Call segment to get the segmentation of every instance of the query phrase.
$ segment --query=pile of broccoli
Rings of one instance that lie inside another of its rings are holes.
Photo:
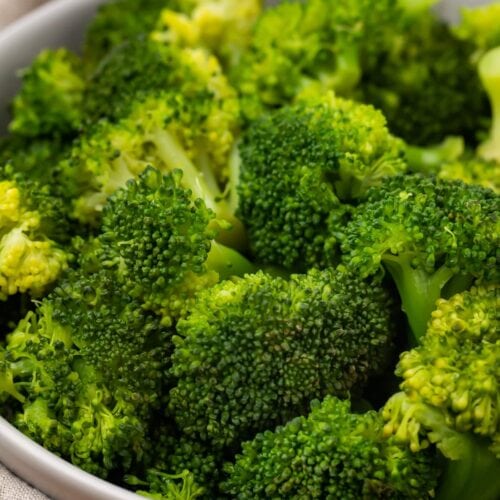
[[[12,103],[8,134],[0,139],[0,414],[32,439],[82,469],[151,498],[170,500],[226,498],[495,500],[500,497],[500,17],[500,3],[463,11],[461,23],[450,28],[433,14],[434,0],[288,0],[266,9],[262,0],[115,0],[101,7],[88,28],[81,56],[64,49],[43,50],[21,74],[21,88]]]

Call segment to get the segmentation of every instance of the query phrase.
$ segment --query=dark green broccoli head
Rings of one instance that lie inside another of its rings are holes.
[[[215,232],[208,227],[214,216],[201,200],[192,200],[191,192],[181,187],[182,172],[178,171],[165,177],[158,171],[149,167],[137,182],[129,181],[126,189],[118,190],[105,207],[102,224],[102,262],[107,266],[115,267],[120,281],[130,295],[138,298],[145,309],[155,310],[164,316],[165,322],[184,313],[189,299],[200,289],[215,283],[218,279],[217,273],[208,270],[205,264]]]
[[[385,27],[397,12],[395,0],[373,2],[368,0],[313,0],[306,2],[285,2],[265,10],[257,23],[250,46],[232,73],[232,80],[242,95],[242,105],[245,116],[251,119],[258,117],[267,108],[274,108],[290,102],[301,92],[321,92],[333,90],[342,94],[348,93],[356,86],[363,71],[363,61],[372,59],[376,53],[385,47]]]
[[[400,445],[393,439],[387,440],[382,437],[383,421],[377,413],[355,414],[350,412],[350,404],[329,396],[323,402],[313,401],[309,416],[296,418],[284,426],[258,435],[254,440],[243,444],[243,453],[237,456],[235,463],[225,465],[229,476],[222,486],[232,497],[242,499],[272,498],[357,500],[362,499],[419,499],[432,498],[439,471],[437,464],[430,453],[412,454],[404,444]]]
[[[476,69],[471,60],[472,46],[467,42],[456,39],[445,24],[439,21],[430,13],[425,12],[418,15],[408,16],[402,15],[398,23],[392,25],[388,31],[389,49],[380,51],[379,57],[365,71],[360,88],[363,100],[373,104],[385,114],[392,132],[413,144],[425,145],[439,142],[449,135],[462,135],[469,143],[476,144],[476,133],[483,129],[488,115],[487,101],[479,80]]]
[[[240,146],[241,162],[238,190],[239,213],[248,230],[251,247],[258,260],[288,268],[301,270],[316,266],[324,267],[335,263],[338,258],[338,234],[343,224],[342,220],[346,209],[340,202],[355,202],[370,186],[379,184],[384,176],[390,176],[405,170],[403,143],[388,132],[384,116],[372,107],[333,97],[328,94],[318,99],[312,99],[298,105],[283,108],[255,122],[244,136]]]
[[[498,258],[500,197],[491,190],[457,181],[448,181],[416,175],[388,178],[384,184],[369,191],[366,202],[358,207],[352,219],[346,227],[342,245],[346,265],[354,271],[366,276],[377,272],[381,264],[390,272],[397,286],[414,335],[418,338],[425,332],[427,322],[438,298],[445,294],[464,290],[472,279],[499,280]]]
[[[22,74],[22,86],[20,91],[14,99],[12,106],[13,118],[9,126],[10,132],[29,137],[60,134],[70,134],[75,132],[81,124],[83,111],[83,95],[85,83],[81,73],[81,62],[77,56],[65,49],[44,50],[36,57],[30,67],[24,70]]]
[[[199,437],[219,448],[230,445],[259,431],[272,427],[306,411],[311,400],[329,394],[345,395],[362,387],[369,376],[383,368],[390,347],[392,330],[391,301],[382,287],[333,270],[324,270],[293,276],[289,282],[260,272],[234,281],[226,281],[200,294],[192,306],[188,316],[178,323],[172,372],[176,382],[170,393],[169,407],[179,426],[186,434]]]
[[[23,404],[12,420],[24,433],[50,450],[70,459],[75,464],[90,472],[103,476],[116,469],[126,470],[143,457],[150,445],[145,439],[152,410],[160,406],[164,372],[167,367],[170,347],[169,332],[161,328],[156,318],[143,313],[139,304],[122,293],[112,274],[102,271],[89,276],[71,273],[52,294],[41,303],[35,312],[31,312],[8,337],[1,364],[0,389]]]

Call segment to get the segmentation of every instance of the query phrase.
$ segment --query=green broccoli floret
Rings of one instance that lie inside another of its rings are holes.
[[[468,184],[476,184],[492,190],[496,193],[500,195],[500,163],[492,160],[488,161],[477,157],[466,157],[442,164],[437,174],[438,178],[452,180],[460,180]]]
[[[110,199],[104,210],[101,230],[100,243],[95,253],[100,265],[115,270],[117,280],[127,294],[139,300],[142,308],[161,314],[166,324],[185,314],[193,297],[199,290],[215,284],[219,279],[254,271],[255,267],[237,252],[213,241],[217,231],[213,212],[199,199],[193,199],[192,193],[182,186],[182,171],[176,171],[164,177],[159,171],[148,167],[137,181],[129,181],[125,189],[118,190]]]
[[[19,292],[23,293],[28,292],[35,297],[41,295],[49,285],[55,281],[66,267],[68,255],[57,241],[58,236],[64,237],[64,229],[68,229],[60,215],[58,200],[51,197],[47,190],[35,183],[21,180],[2,180],[3,176],[0,171],[0,301]]]
[[[85,83],[81,73],[81,62],[76,55],[65,49],[45,50],[40,53],[29,67],[22,72],[22,86],[20,91],[13,101],[12,106],[13,117],[8,129],[12,132],[28,137],[37,137],[37,136],[74,133],[81,125],[83,110],[83,95]]]
[[[371,190],[367,195],[367,201],[358,207],[351,221],[347,224],[342,245],[346,266],[364,276],[378,272],[381,264],[389,271],[397,286],[413,335],[417,339],[425,333],[427,323],[438,299],[443,296],[465,290],[473,279],[499,280],[497,257],[499,230],[500,197],[490,190],[456,181],[448,181],[416,175],[389,178],[383,186]]]
[[[415,452],[434,444],[449,461],[437,495],[438,500],[448,500],[460,498],[483,498],[487,500],[497,499],[500,494],[499,402],[500,360],[500,346],[498,339],[499,314],[500,306],[498,284],[473,288],[469,291],[454,295],[451,299],[438,301],[427,331],[419,346],[402,354],[396,373],[404,379],[401,385],[402,392],[393,396],[384,407],[383,414],[387,421],[385,428],[386,435],[393,435],[398,442],[407,442]]]
[[[382,287],[375,282],[368,283],[338,271],[331,270],[319,271],[312,270],[306,275],[295,275],[288,281],[270,276],[262,272],[225,282],[201,293],[193,304],[187,317],[178,323],[171,369],[175,387],[170,391],[169,408],[183,432],[211,443],[216,449],[225,447],[307,411],[310,401],[328,394],[345,395],[362,387],[368,377],[381,369],[390,350],[392,328],[391,301]]]
[[[183,80],[182,92],[173,89],[161,91],[152,89],[141,92],[126,80],[125,73],[109,75],[111,80],[117,79],[116,93],[131,97],[125,115],[115,123],[107,120],[99,121],[89,134],[84,135],[75,146],[64,170],[68,178],[76,178],[75,216],[83,222],[95,222],[98,214],[109,195],[131,178],[137,177],[148,164],[153,164],[165,173],[180,167],[185,173],[184,182],[192,191],[194,196],[200,198],[224,220],[233,225],[233,242],[236,246],[244,241],[243,228],[223,199],[219,183],[228,177],[228,165],[238,127],[238,104],[235,92],[228,85],[215,58],[198,50],[184,49],[181,55],[184,61],[193,71],[195,78]],[[125,81],[118,83],[123,76]]]
[[[165,43],[191,47],[203,47],[216,55],[223,63],[224,67],[233,67],[238,63],[243,52],[251,42],[251,37],[254,25],[258,17],[262,12],[263,0],[196,0],[194,8],[190,12],[184,13],[168,8],[164,9],[160,16],[158,25],[152,35],[154,39]]]
[[[193,500],[204,496],[204,490],[196,484],[195,479],[192,473],[186,470],[178,474],[168,474],[155,469],[150,469],[147,473],[146,480],[141,480],[137,477],[131,476],[126,476],[126,482],[130,485],[134,486],[147,487],[147,489],[136,490],[136,493],[144,497],[159,500]]]
[[[489,97],[491,106],[492,120],[491,128],[488,139],[479,146],[478,155],[488,160],[494,160],[500,164],[500,46],[485,53],[479,61],[478,68],[482,83]]]
[[[364,101],[372,104],[383,112],[387,118],[391,131],[412,144],[423,145],[438,143],[447,136],[454,135],[463,136],[469,144],[477,144],[476,133],[484,128],[483,122],[487,114],[487,102],[470,55],[474,50],[472,44],[455,38],[447,25],[440,21],[426,9],[409,10],[404,4],[398,21],[388,26],[386,36],[388,49],[379,51],[379,56],[365,69],[358,96]],[[410,5],[414,2],[401,2]]]
[[[0,400],[10,395],[22,405],[11,420],[21,431],[50,450],[66,458],[85,470],[104,477],[114,470],[127,470],[140,461],[151,445],[146,439],[152,411],[160,406],[163,383],[163,375],[167,368],[170,351],[169,331],[162,329],[157,318],[142,312],[140,304],[122,293],[112,274],[102,270],[89,276],[72,272],[51,295],[42,301],[35,312],[30,312],[7,338],[5,349],[0,352]]]
[[[350,413],[350,404],[329,396],[322,402],[314,401],[308,416],[296,418],[283,427],[259,435],[252,441],[244,443],[242,454],[237,456],[235,463],[225,465],[229,476],[222,486],[233,498],[244,499],[272,498],[357,500],[362,499],[432,499],[439,472],[438,464],[428,452],[413,453],[394,439],[383,439],[383,419],[374,410],[364,414]]]
[[[395,0],[384,0],[375,2],[368,0],[311,0],[307,2],[284,2],[265,10],[256,25],[250,46],[232,72],[232,79],[242,96],[242,105],[245,116],[251,119],[260,115],[265,108],[275,108],[290,102],[303,91],[320,94],[327,90],[333,90],[343,95],[350,92],[359,82],[366,59],[370,60],[385,47],[385,28],[397,12]]]
[[[381,183],[383,177],[397,174],[406,170],[404,143],[389,133],[383,115],[372,107],[328,95],[308,100],[294,106],[285,107],[256,121],[244,135],[240,147],[241,162],[237,191],[240,216],[248,231],[251,248],[258,260],[300,271],[315,266],[326,267],[338,261],[338,234],[343,224],[344,213],[350,208],[340,202],[355,202],[371,186]]]
[[[101,6],[88,27],[84,44],[84,54],[83,58],[88,74],[92,72],[111,49],[139,35],[148,33],[156,26],[162,9],[169,7],[176,8],[183,4],[188,5],[194,2],[187,0],[115,0]]]
[[[459,24],[453,28],[454,34],[460,38],[472,42],[477,49],[473,59],[478,59],[484,52],[500,45],[500,2],[493,1],[486,5],[471,7],[465,7],[461,9],[461,20]]]

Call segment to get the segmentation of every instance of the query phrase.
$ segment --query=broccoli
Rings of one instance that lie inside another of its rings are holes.
[[[436,486],[439,467],[430,452],[411,453],[407,446],[399,444],[395,439],[383,439],[383,419],[374,410],[364,414],[350,413],[350,403],[328,395],[322,402],[314,401],[308,416],[296,418],[284,426],[258,435],[254,440],[243,444],[243,453],[237,456],[235,463],[225,465],[229,476],[222,486],[232,497],[242,499],[273,498],[358,500],[363,499],[431,499]]]
[[[307,275],[295,275],[289,281],[260,272],[222,283],[201,293],[194,302],[186,318],[178,322],[172,361],[173,387],[170,392],[169,407],[182,431],[212,444],[215,449],[234,445],[239,440],[278,424],[306,411],[311,400],[331,393],[344,396],[362,387],[368,377],[381,369],[391,348],[392,317],[390,296],[375,282],[365,282],[342,272],[329,269],[324,271],[311,270]]]
[[[57,240],[59,236],[64,237],[64,229],[67,229],[60,216],[60,206],[57,199],[50,196],[46,189],[35,182],[4,178],[4,172],[0,172],[0,301],[6,300],[9,295],[28,292],[34,296],[39,296],[56,280],[67,265],[68,254]]]
[[[76,272],[70,273],[52,293],[40,303],[35,312],[30,312],[7,338],[6,347],[1,351],[0,376],[0,399],[10,394],[21,406],[13,417],[14,424],[27,435],[48,449],[70,460],[81,468],[104,477],[112,470],[127,470],[147,452],[150,445],[145,439],[152,410],[160,405],[163,383],[162,378],[169,362],[170,332],[161,327],[156,317],[142,312],[140,304],[122,293],[112,274],[103,269],[91,275]]]
[[[140,0],[115,0],[101,6],[87,30],[83,50],[83,59],[88,75],[92,73],[111,49],[139,35],[148,33],[156,26],[162,9],[169,7],[174,8],[183,4],[191,4],[195,0]]]
[[[384,176],[391,176],[406,170],[404,143],[389,133],[383,115],[372,107],[328,95],[315,99],[309,99],[293,106],[287,106],[256,121],[244,135],[240,147],[241,160],[239,181],[234,180],[238,195],[238,214],[247,229],[252,250],[259,261],[301,271],[314,266],[325,267],[338,262],[338,236],[349,207],[341,202],[355,202],[371,186],[381,183]]]
[[[425,333],[427,322],[436,302],[441,296],[465,290],[474,279],[499,280],[499,272],[497,259],[500,197],[490,190],[474,185],[467,185],[460,181],[448,181],[414,174],[387,179],[384,185],[368,191],[366,202],[357,208],[342,237],[343,259],[347,267],[363,276],[377,273],[382,263],[396,283],[415,341]]]
[[[494,1],[486,5],[471,7],[465,7],[461,9],[461,20],[459,24],[453,28],[454,34],[459,38],[470,41],[475,45],[476,51],[473,56],[476,61],[484,52],[500,45],[500,2]]]
[[[148,470],[146,480],[142,480],[133,476],[126,476],[126,481],[129,485],[136,486],[147,487],[147,490],[142,489],[135,492],[139,495],[156,500],[193,500],[197,498],[203,497],[204,490],[196,484],[195,479],[192,473],[186,470],[178,474],[168,474],[155,469]]]
[[[466,156],[457,160],[443,163],[437,174],[440,179],[459,180],[469,184],[476,184],[492,190],[496,193],[500,195],[500,163],[492,160],[488,161],[477,157],[470,157]]]
[[[163,10],[160,16],[158,25],[152,35],[153,39],[166,43],[190,47],[203,47],[209,50],[220,58],[225,67],[234,67],[241,58],[242,53],[250,43],[254,24],[262,11],[263,0],[196,0],[196,6],[188,13],[183,13],[167,8]]]
[[[488,160],[494,160],[500,164],[500,46],[485,53],[480,60],[478,66],[479,72],[483,85],[489,96],[491,105],[492,117],[491,131],[488,138],[478,147],[478,155]]]
[[[161,315],[164,323],[168,324],[185,314],[194,295],[201,289],[211,286],[221,279],[248,272],[253,272],[256,268],[237,252],[213,241],[216,231],[214,213],[199,199],[193,200],[191,192],[182,187],[182,172],[178,170],[164,177],[158,170],[148,167],[135,182],[130,180],[124,189],[118,190],[110,199],[104,210],[100,236],[93,257],[102,268],[114,269],[117,281],[128,295],[140,301],[142,308],[154,311]]]
[[[487,102],[470,55],[473,51],[472,43],[454,38],[450,28],[425,9],[407,10],[414,2],[401,2],[404,6],[397,22],[391,24],[387,30],[387,49],[381,50],[371,65],[367,64],[359,90],[359,98],[374,105],[385,114],[392,132],[411,143],[423,146],[440,142],[447,136],[454,135],[463,136],[468,143],[475,144],[477,132],[483,128],[483,121],[487,114]]]
[[[363,71],[363,66],[385,47],[386,27],[397,13],[395,0],[383,0],[375,2],[368,0],[311,0],[307,2],[283,2],[264,11],[258,20],[249,47],[231,73],[233,82],[242,95],[243,112],[248,119],[255,119],[267,108],[275,108],[291,102],[298,95],[312,86],[311,92],[320,94],[326,90],[334,90],[342,95],[349,94],[358,83]]]
[[[81,124],[83,112],[83,97],[85,82],[81,72],[81,63],[78,56],[65,49],[45,50],[38,55],[30,66],[22,72],[22,86],[20,91],[14,99],[12,105],[13,118],[9,125],[9,130],[14,133],[28,137],[33,137],[63,134],[73,134],[77,131]]]
[[[500,494],[500,451],[498,406],[500,371],[499,365],[500,347],[498,340],[499,312],[499,285],[484,285],[453,296],[448,300],[442,299],[438,302],[426,333],[419,346],[402,354],[396,373],[404,379],[401,385],[402,392],[394,395],[387,403],[382,413],[387,421],[385,428],[386,435],[393,435],[398,442],[408,442],[414,452],[434,444],[449,461],[437,495],[438,500],[478,498],[489,500],[497,499]]]
[[[183,59],[195,73],[195,78],[184,82],[184,89],[181,93],[175,89],[146,91],[137,96],[125,73],[111,72],[109,82],[116,78],[117,86],[114,91],[130,98],[125,115],[117,121],[101,120],[92,127],[90,132],[82,136],[73,148],[69,158],[62,169],[68,179],[75,179],[76,196],[74,215],[81,221],[95,224],[97,217],[109,195],[131,178],[137,177],[148,164],[154,164],[165,173],[180,167],[185,173],[184,182],[192,191],[194,196],[203,199],[209,208],[213,209],[221,219],[231,223],[233,231],[225,231],[232,245],[243,247],[245,238],[243,228],[224,199],[219,185],[228,175],[228,165],[238,127],[238,105],[236,96],[225,80],[215,59],[198,50],[184,49]]]

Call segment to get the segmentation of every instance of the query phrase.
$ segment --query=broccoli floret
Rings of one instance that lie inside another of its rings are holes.
[[[237,456],[235,463],[225,465],[229,476],[222,487],[235,498],[244,499],[268,498],[357,500],[362,499],[419,499],[432,498],[439,469],[431,453],[422,452],[414,454],[404,445],[398,444],[395,439],[383,439],[383,419],[375,412],[356,414],[350,412],[350,404],[333,397],[326,397],[322,403],[314,401],[308,416],[296,418],[283,427],[259,435],[252,441],[244,443],[242,454]]]
[[[500,164],[500,46],[485,53],[479,61],[478,67],[481,80],[490,100],[492,119],[491,129],[488,138],[478,147],[478,155],[488,160],[494,160]]]
[[[130,485],[144,487],[148,489],[140,489],[135,492],[144,497],[159,500],[192,500],[203,497],[205,491],[195,483],[195,479],[192,473],[186,470],[178,474],[170,474],[154,469],[149,469],[145,481],[133,476],[126,476],[126,482]]]
[[[22,72],[22,86],[20,91],[13,101],[12,108],[13,118],[9,126],[9,130],[14,133],[29,137],[60,134],[70,134],[75,132],[81,124],[83,111],[83,95],[85,83],[81,73],[81,62],[77,56],[65,49],[44,50],[36,57],[31,65]]]
[[[476,157],[466,157],[442,164],[437,174],[438,178],[452,180],[460,180],[468,184],[476,184],[492,190],[496,193],[500,195],[500,163],[491,160],[489,161]]]
[[[478,59],[484,52],[500,45],[500,2],[491,2],[486,5],[471,7],[465,7],[461,9],[461,21],[453,30],[454,34],[459,38],[473,42],[477,50],[474,55],[474,59]]]
[[[84,44],[84,54],[83,59],[86,67],[86,71],[90,74],[111,49],[142,34],[148,33],[156,26],[162,9],[169,7],[173,8],[192,3],[188,0],[115,0],[101,6],[88,27]]]
[[[498,339],[499,314],[500,306],[498,284],[478,287],[438,302],[427,331],[419,346],[402,354],[396,373],[402,377],[401,392],[393,396],[384,407],[383,414],[387,421],[385,428],[386,435],[394,435],[397,442],[408,442],[414,452],[434,444],[449,461],[437,495],[440,500],[463,498],[481,498],[493,500],[500,496],[500,462],[498,405],[500,372],[499,364],[500,350]]]
[[[379,56],[371,65],[367,65],[360,87],[359,96],[362,100],[371,103],[385,114],[392,132],[413,144],[426,145],[438,143],[450,135],[463,136],[469,144],[477,144],[476,133],[484,128],[483,123],[487,113],[487,101],[478,78],[476,68],[470,56],[473,51],[472,45],[466,41],[456,39],[451,32],[450,28],[425,9],[411,12],[405,9],[396,23],[391,24],[387,30],[388,49],[379,51]]]
[[[373,58],[376,53],[385,47],[385,27],[397,12],[395,0],[385,0],[374,2],[367,0],[311,0],[307,2],[285,2],[265,10],[256,25],[250,46],[232,72],[232,80],[241,93],[243,110],[246,117],[251,119],[260,115],[265,108],[274,108],[290,102],[299,94],[309,87],[319,94],[327,90],[334,90],[342,95],[351,92],[360,79],[365,61]]]
[[[190,191],[182,187],[182,171],[176,171],[164,177],[159,171],[148,167],[137,181],[129,181],[125,189],[118,190],[110,199],[104,210],[101,230],[100,245],[95,252],[101,266],[115,269],[117,280],[127,294],[139,300],[142,308],[155,311],[162,316],[165,323],[170,323],[175,319],[185,314],[193,297],[199,290],[215,284],[219,279],[254,271],[255,267],[235,251],[213,241],[217,231],[213,212],[199,199],[194,200]]]
[[[53,239],[64,234],[65,225],[59,218],[60,214],[58,200],[51,197],[43,187],[26,181],[2,180],[2,171],[0,174],[0,300],[6,300],[9,295],[28,292],[35,297],[41,295],[49,285],[55,281],[66,267],[68,256],[66,251]]]
[[[348,267],[364,276],[378,272],[381,264],[389,271],[397,286],[413,335],[417,339],[425,333],[427,322],[438,298],[444,295],[464,291],[473,279],[500,279],[497,258],[499,226],[500,197],[490,190],[456,181],[448,181],[416,175],[388,178],[384,185],[369,191],[366,202],[359,206],[345,230],[342,246],[344,254],[343,259]]]
[[[127,470],[140,460],[149,450],[150,444],[146,438],[151,412],[160,406],[164,372],[167,368],[170,352],[170,331],[161,328],[156,317],[141,312],[140,304],[122,293],[112,274],[102,270],[89,276],[72,272],[52,294],[42,301],[35,312],[30,312],[7,339],[6,346],[0,355],[0,390],[2,399],[9,394],[23,406],[13,417],[14,424],[24,433],[50,450],[66,458],[85,470],[104,477],[112,470]]]
[[[338,236],[347,208],[341,202],[355,202],[371,186],[379,184],[384,176],[394,175],[406,170],[404,143],[389,133],[383,115],[372,107],[333,97],[329,94],[319,98],[283,108],[255,122],[244,135],[240,146],[241,164],[237,191],[240,216],[248,231],[251,248],[258,260],[300,271],[315,266],[325,267],[338,261]]]
[[[151,36],[156,40],[166,43],[190,47],[203,47],[209,50],[221,59],[225,67],[232,67],[238,63],[241,58],[242,53],[250,43],[254,25],[258,17],[262,12],[263,0],[196,0],[196,6],[188,13],[183,13],[168,8],[162,11],[159,22]]]
[[[306,275],[295,275],[288,281],[270,276],[262,272],[222,283],[201,293],[194,302],[187,317],[178,323],[171,371],[175,381],[170,394],[169,407],[182,431],[191,436],[200,438],[220,449],[307,411],[310,400],[328,394],[345,395],[362,387],[368,377],[383,367],[390,348],[392,327],[391,302],[383,288],[375,282],[367,283],[341,272],[312,270]]]

